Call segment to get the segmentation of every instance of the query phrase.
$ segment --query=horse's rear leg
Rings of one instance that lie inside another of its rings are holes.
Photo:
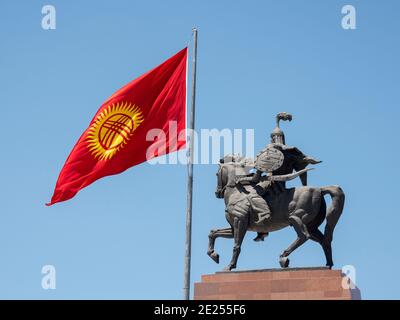
[[[330,268],[333,266],[332,255],[332,250],[331,245],[333,237],[333,233],[336,225],[343,211],[345,199],[344,191],[338,186],[328,186],[321,188],[321,195],[329,194],[332,198],[332,202],[330,206],[326,211],[326,223],[324,232],[323,237],[322,244],[326,249],[329,255],[329,258],[327,264]]]
[[[310,238],[310,235],[306,224],[301,217],[301,215],[306,215],[306,213],[304,213],[304,210],[297,210],[293,215],[289,216],[289,221],[290,223],[294,228],[299,237],[305,237],[306,239]]]
[[[289,261],[288,256],[295,250],[303,244],[309,239],[303,235],[300,235],[286,250],[282,251],[284,252],[280,255],[279,262],[282,268],[287,268],[289,265]]]
[[[295,215],[289,216],[289,220],[291,224],[294,228],[297,234],[297,239],[280,255],[279,262],[282,268],[287,268],[289,265],[289,260],[287,257],[295,250],[303,244],[311,237],[308,230],[306,226],[303,222],[301,218]]]
[[[227,228],[219,229],[214,229],[210,231],[209,236],[209,242],[207,254],[211,257],[212,261],[213,260],[217,263],[219,263],[219,254],[215,252],[214,247],[216,238],[220,237],[227,238],[233,238],[233,232],[231,227]]]
[[[326,259],[326,265],[331,268],[332,268],[333,264],[332,254],[331,243],[328,243],[324,242],[324,236],[322,232],[318,229],[314,229],[310,230],[311,239],[319,243],[322,247],[323,248]]]
[[[331,269],[333,265],[332,252],[332,246],[331,246],[333,238],[333,232],[336,225],[339,219],[341,214],[341,210],[335,210],[337,209],[331,206],[327,211],[325,228],[323,236],[322,245],[324,249],[328,253],[327,262],[327,266]]]
[[[241,218],[235,217],[234,220],[233,233],[234,231],[234,242],[233,253],[231,261],[228,265],[228,266],[224,268],[224,271],[229,271],[235,268],[236,268],[237,262],[241,249],[241,245],[242,243],[248,227],[247,219],[243,217]]]

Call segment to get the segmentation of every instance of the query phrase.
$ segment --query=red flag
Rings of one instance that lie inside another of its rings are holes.
[[[152,157],[174,152],[186,146],[186,139],[175,140],[172,136],[178,132],[184,132],[186,123],[186,82],[187,48],[185,48],[160,65],[124,86],[112,95],[99,109],[89,125],[76,144],[66,161],[59,175],[53,196],[49,205],[72,198],[78,191],[100,178],[110,175],[117,174]],[[154,141],[147,141],[146,136],[150,129],[162,129],[166,137],[165,144],[159,145],[156,152],[146,158],[147,151]],[[170,132],[171,122],[175,123],[174,132]]]

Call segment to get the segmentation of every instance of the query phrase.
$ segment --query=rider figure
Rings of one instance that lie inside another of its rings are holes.
[[[245,184],[255,184],[254,190],[247,195],[253,211],[259,219],[254,223],[259,224],[263,224],[271,219],[271,210],[265,198],[265,196],[273,182],[262,177],[265,175],[291,174],[294,170],[298,171],[303,169],[309,164],[316,164],[320,162],[303,154],[300,150],[294,147],[286,146],[284,133],[279,126],[279,120],[292,121],[292,115],[287,113],[278,113],[277,118],[277,127],[271,132],[271,143],[266,146],[257,156],[255,163],[256,173],[238,179],[236,183]],[[259,233],[254,240],[257,241],[263,240],[267,233]],[[303,185],[307,185],[307,179],[306,172],[300,176]],[[277,182],[278,187],[282,190],[285,186],[285,182]]]

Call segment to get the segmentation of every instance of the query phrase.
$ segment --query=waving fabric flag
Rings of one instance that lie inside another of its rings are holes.
[[[66,161],[59,175],[53,196],[49,205],[72,198],[76,193],[96,180],[105,176],[117,174],[154,156],[162,155],[179,150],[186,145],[186,139],[175,139],[170,136],[180,132],[184,132],[186,124],[186,84],[187,48],[185,48],[155,68],[129,83],[112,95],[99,109],[87,128],[77,142]],[[161,129],[165,135],[165,143],[149,156],[147,151],[154,142],[146,137],[150,129]],[[173,123],[174,132],[170,132],[171,123]]]

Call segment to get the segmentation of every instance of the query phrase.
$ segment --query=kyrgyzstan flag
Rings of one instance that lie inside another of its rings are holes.
[[[185,133],[186,121],[186,84],[187,48],[185,48],[155,68],[129,83],[113,94],[99,109],[87,128],[81,136],[68,157],[59,175],[51,201],[49,205],[72,198],[79,191],[101,177],[120,173],[130,167],[146,161],[153,157],[173,152],[185,147],[186,141],[186,133],[178,139],[172,135]],[[159,143],[155,152],[148,152],[157,142],[156,138],[148,136],[148,132],[153,129],[161,129],[165,138],[163,143]]]

